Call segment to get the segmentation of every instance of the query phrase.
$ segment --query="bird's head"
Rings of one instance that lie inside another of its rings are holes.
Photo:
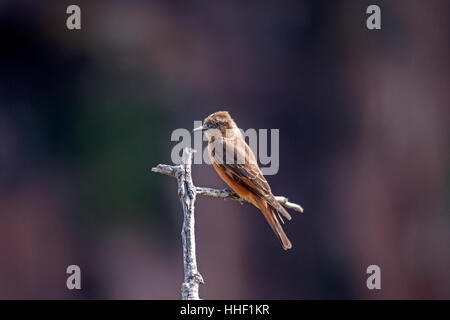
[[[231,134],[235,134],[234,133],[236,129],[239,133],[240,132],[236,124],[227,111],[219,111],[212,114],[205,118],[203,125],[199,127],[194,129],[193,131],[203,131],[209,138],[213,134],[212,132],[220,133],[224,138]]]

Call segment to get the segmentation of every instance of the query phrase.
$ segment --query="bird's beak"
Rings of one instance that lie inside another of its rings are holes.
[[[205,131],[209,129],[209,126],[205,125],[201,125],[203,126],[200,126],[196,128],[193,129],[192,132],[201,131]]]

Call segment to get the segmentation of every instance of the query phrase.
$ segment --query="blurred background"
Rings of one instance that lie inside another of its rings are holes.
[[[171,133],[176,128],[192,129],[193,123],[220,109],[228,110],[241,128],[280,128],[280,169],[277,175],[267,177],[275,195],[284,195],[306,208],[303,215],[292,212],[293,220],[284,226],[294,248],[285,253],[260,213],[250,204],[239,205],[236,201],[198,197],[196,215],[197,254],[199,269],[206,282],[199,290],[203,299],[381,299],[450,298],[450,82],[449,1],[249,1],[76,1],[81,8],[81,30],[71,32],[66,27],[68,1],[17,1],[0,1],[0,273],[0,299],[179,299],[183,273],[181,238],[182,213],[174,179],[149,172],[157,163],[170,163]],[[193,166],[194,183],[198,186],[225,187],[210,165]],[[370,31],[366,28],[366,7],[372,3],[381,6],[382,30]],[[82,290],[66,290],[66,267],[72,264],[81,266]],[[366,289],[366,268],[373,263],[381,268],[381,290]]]

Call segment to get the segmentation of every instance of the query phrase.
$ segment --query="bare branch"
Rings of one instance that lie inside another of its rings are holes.
[[[293,203],[288,201],[288,198],[287,198],[283,196],[275,196],[275,199],[283,206],[289,209],[291,209],[298,212],[303,213],[304,209],[298,204]]]
[[[230,198],[235,200],[244,201],[246,201],[240,197],[233,191],[228,188],[222,189],[216,189],[205,187],[196,187],[196,191],[198,195],[202,195],[220,198]]]
[[[199,285],[204,283],[203,279],[197,268],[195,238],[195,218],[194,216],[196,195],[201,195],[227,199],[228,198],[242,202],[245,200],[237,195],[236,193],[228,188],[222,189],[216,189],[205,187],[195,187],[192,181],[191,169],[192,165],[192,157],[195,150],[186,147],[183,151],[182,164],[175,166],[160,164],[152,168],[152,172],[163,174],[177,179],[178,185],[178,194],[183,208],[184,218],[181,235],[182,235],[184,265],[184,281],[182,285],[182,300],[199,300]],[[275,199],[282,205],[287,208],[299,212],[303,212],[303,208],[297,204],[289,202],[287,198],[282,196],[276,196]]]
[[[205,187],[196,187],[195,190],[198,195],[202,195],[220,198],[229,198],[235,200],[241,201],[241,202],[246,200],[240,197],[233,191],[227,188],[223,189],[216,189]],[[303,213],[303,209],[300,205],[293,203],[289,202],[287,197],[281,196],[275,196],[275,199],[282,205],[287,208],[298,212]]]
[[[162,164],[160,164],[156,166],[158,167],[151,168],[152,172],[164,174],[172,177],[176,178],[176,175],[177,171],[181,169],[180,166],[174,166]]]
[[[183,208],[184,216],[182,231],[183,254],[184,268],[184,281],[181,290],[183,300],[199,300],[199,285],[204,283],[202,276],[198,271],[196,257],[195,228],[195,218],[194,213],[195,209],[196,191],[192,181],[191,170],[192,160],[192,156],[195,150],[186,147],[183,151],[183,157],[182,164],[178,166],[173,166],[160,164],[156,167],[152,168],[152,172],[164,174],[176,178],[178,183],[178,194]]]

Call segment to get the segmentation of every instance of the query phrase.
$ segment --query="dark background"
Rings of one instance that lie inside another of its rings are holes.
[[[449,29],[450,13],[448,1],[293,1],[76,1],[0,1],[0,298],[179,299],[183,272],[181,238],[182,210],[177,196],[175,180],[149,172],[157,163],[170,163],[171,133],[176,128],[192,129],[193,121],[202,119],[215,110],[227,109],[242,128],[280,128],[280,169],[277,175],[267,177],[275,194],[284,195],[306,208],[303,215],[292,212],[294,219],[284,226],[294,248],[285,253],[258,211],[252,205],[201,197],[197,198],[196,225],[198,264],[206,283],[199,292],[203,299],[442,298],[450,299],[450,165],[449,146],[450,102]],[[196,165],[193,169],[194,183],[199,186],[225,187],[210,165]],[[66,267],[72,263],[82,267],[82,291],[66,290]],[[82,13],[82,30],[70,32],[66,27],[66,7],[78,3]],[[373,263],[381,267],[382,290],[369,291],[366,287],[366,268]],[[365,27],[369,3],[381,6],[382,30],[370,31]]]

